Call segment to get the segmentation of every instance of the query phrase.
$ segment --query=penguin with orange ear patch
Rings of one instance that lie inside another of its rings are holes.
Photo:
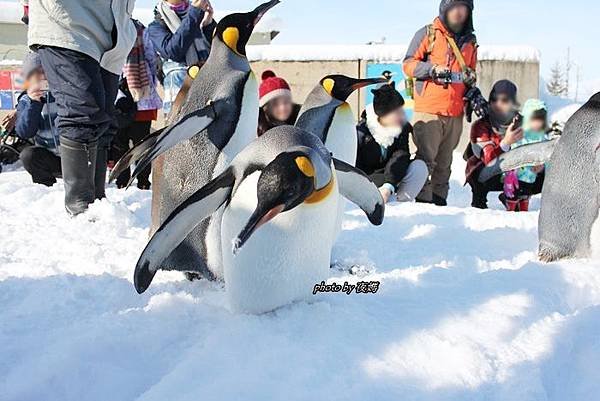
[[[251,70],[246,54],[246,46],[255,26],[270,9],[278,4],[280,0],[271,0],[248,12],[230,14],[221,19],[216,27],[209,57],[194,79],[178,117],[158,135],[149,138],[130,152],[113,172],[113,176],[118,176],[120,169],[137,162],[132,178],[154,161],[159,162],[153,177],[152,226],[158,228],[174,210],[193,193],[207,184],[226,169],[236,155],[248,145],[256,136],[258,120],[258,82]],[[221,264],[220,237],[220,220],[218,212],[213,218],[208,219],[192,231],[162,264],[165,269],[196,273],[210,279]]]
[[[386,78],[357,79],[342,75],[328,75],[320,80],[319,84],[313,89],[306,99],[300,111],[296,126],[318,136],[333,155],[344,162],[355,165],[357,156],[358,142],[356,131],[356,119],[347,100],[353,92],[367,86],[387,82]]]
[[[357,79],[341,75],[328,75],[321,80],[308,96],[300,111],[296,126],[318,136],[335,158],[343,161],[355,167],[358,148],[358,138],[356,128],[356,119],[347,100],[354,91],[367,86],[387,82],[387,78]],[[337,237],[340,232],[346,203],[341,199],[338,203],[337,221],[333,236]]]
[[[374,225],[381,225],[384,214],[384,203],[376,186],[360,171],[344,162],[334,159],[316,136],[292,126],[281,126],[272,129],[257,139],[239,154],[225,171],[190,196],[170,215],[156,232],[143,252],[136,266],[134,281],[138,293],[144,292],[167,257],[192,230],[223,207],[221,226],[222,272],[228,299],[233,310],[251,313],[267,312],[294,301],[311,298],[314,284],[328,277],[331,252],[335,239],[332,235],[334,226],[337,222],[337,207],[339,195],[343,196],[359,206]]]

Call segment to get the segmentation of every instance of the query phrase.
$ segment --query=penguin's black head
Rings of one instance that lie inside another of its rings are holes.
[[[320,81],[321,85],[328,94],[339,101],[345,102],[353,92],[366,86],[389,82],[386,78],[381,77],[377,78],[361,79],[357,79],[342,75],[328,75]]]
[[[245,227],[235,241],[233,250],[234,254],[240,249],[258,228],[268,222],[281,213],[293,209],[303,203],[314,203],[330,193],[333,186],[333,180],[325,187],[319,190],[315,189],[316,178],[319,173],[308,155],[301,152],[289,152],[281,154],[263,170],[257,184],[257,191],[258,203],[256,209],[249,219]]]
[[[246,55],[246,46],[255,27],[266,12],[281,2],[278,0],[272,0],[262,4],[252,11],[247,13],[239,13],[231,14],[225,17],[219,22],[215,31],[215,36],[220,40],[234,52],[239,55],[245,57]]]

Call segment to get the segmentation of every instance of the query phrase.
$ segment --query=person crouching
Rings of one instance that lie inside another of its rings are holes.
[[[289,85],[283,78],[279,77],[271,70],[265,70],[262,75],[262,81],[259,88],[259,118],[257,135],[260,136],[272,128],[282,125],[294,125],[298,116],[301,106],[293,102],[291,89]]]
[[[15,132],[21,139],[33,139],[35,145],[26,148],[20,153],[20,158],[26,171],[30,174],[34,183],[50,186],[56,183],[56,179],[61,176],[61,160],[59,154],[59,136],[55,124],[55,120],[57,116],[57,110],[54,97],[48,90],[48,84],[41,63],[40,57],[35,53],[29,53],[25,58],[22,68],[22,74],[24,81],[24,86],[28,89],[18,98]]]
[[[373,104],[367,106],[357,127],[358,137],[358,144],[357,167],[366,173],[379,188],[386,203],[393,199],[394,195],[396,200],[402,202],[414,201],[427,181],[428,175],[427,165],[421,160],[412,160],[409,148],[409,136],[412,131],[412,127],[407,121],[403,107],[404,99],[396,89],[394,83],[390,83],[372,91],[374,98]]]

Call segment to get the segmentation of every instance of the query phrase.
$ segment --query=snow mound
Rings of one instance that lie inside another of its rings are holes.
[[[484,211],[466,208],[470,195],[461,183],[464,164],[457,153],[449,208],[413,204],[391,205],[381,228],[369,226],[361,212],[348,205],[343,231],[334,251],[337,269],[332,269],[328,283],[380,281],[377,294],[321,294],[309,303],[297,303],[260,316],[234,314],[228,311],[222,283],[187,282],[177,273],[160,272],[148,292],[138,296],[131,283],[133,267],[146,242],[150,216],[150,193],[136,190],[123,191],[108,188],[107,199],[97,203],[84,215],[71,220],[63,211],[61,183],[49,188],[31,184],[26,173],[18,169],[0,174],[0,222],[2,229],[0,260],[0,396],[3,401],[107,401],[275,400],[439,400],[532,401],[597,400],[600,389],[596,364],[600,356],[600,261],[595,259],[570,261],[546,265],[536,262],[536,212],[513,214],[504,212],[491,193],[491,210]],[[537,197],[531,207],[539,208]]]
[[[248,58],[252,61],[337,61],[364,60],[380,62],[400,62],[404,60],[407,49],[407,45],[274,45],[256,45],[247,47]],[[481,46],[478,51],[478,59],[483,60],[499,60],[525,62],[539,62],[540,54],[537,49],[527,46]]]

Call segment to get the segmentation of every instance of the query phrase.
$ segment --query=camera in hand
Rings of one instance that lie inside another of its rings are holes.
[[[449,70],[445,70],[440,72],[434,71],[433,73],[433,77],[434,81],[440,84],[444,85],[445,88],[452,83],[452,72]]]

